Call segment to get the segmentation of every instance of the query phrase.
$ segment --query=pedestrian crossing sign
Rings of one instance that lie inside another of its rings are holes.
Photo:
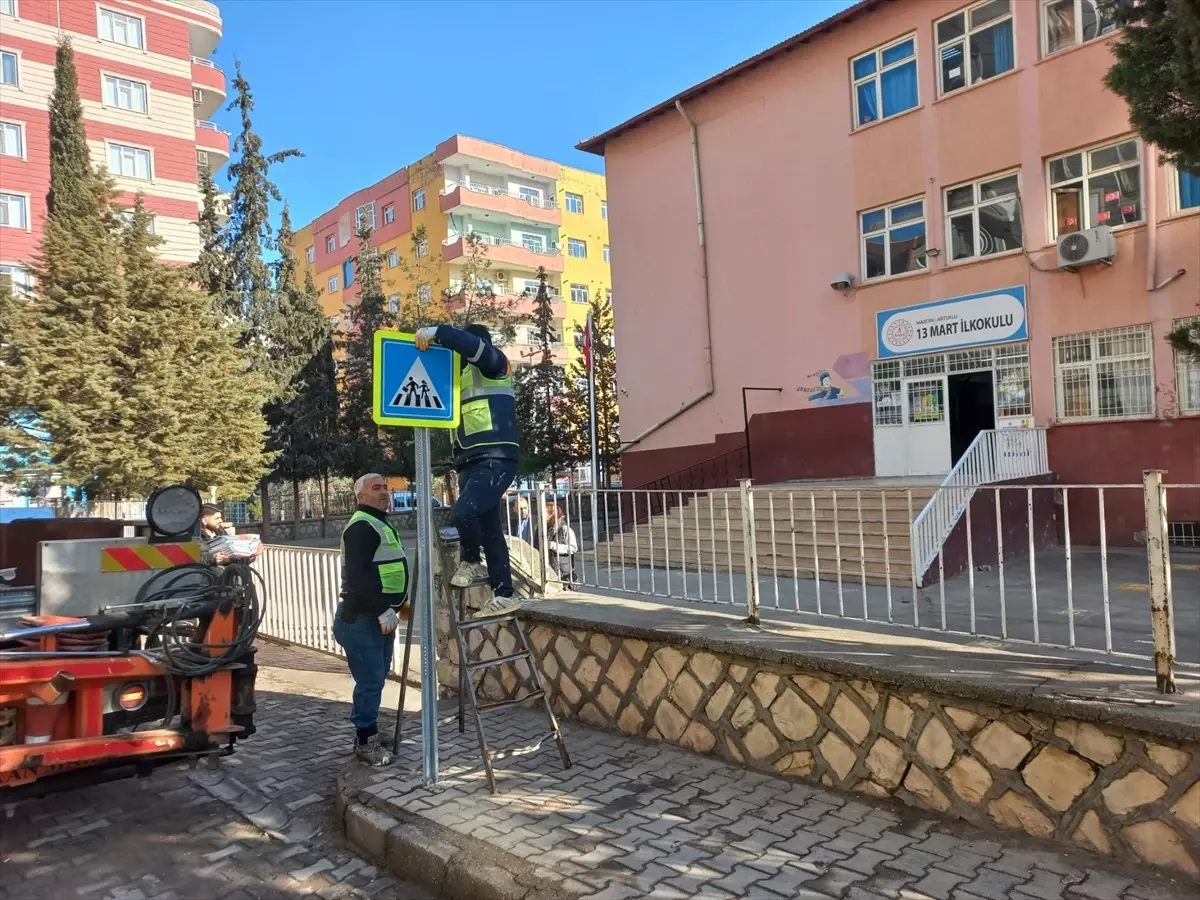
[[[437,428],[456,428],[459,422],[460,365],[457,353],[435,344],[425,351],[418,351],[413,334],[379,330],[375,335],[373,365],[374,421],[379,425]]]

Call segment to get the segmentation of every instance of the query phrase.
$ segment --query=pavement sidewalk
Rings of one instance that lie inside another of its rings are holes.
[[[442,784],[432,789],[421,786],[419,726],[409,724],[398,765],[380,771],[351,765],[341,776],[342,800],[356,816],[360,852],[397,859],[434,861],[433,883],[444,877],[450,857],[504,862],[524,875],[475,896],[544,897],[549,884],[555,895],[611,900],[624,898],[778,900],[782,898],[876,900],[1195,900],[1199,886],[1139,868],[1122,868],[1062,846],[1004,833],[993,833],[800,781],[769,777],[665,744],[654,744],[569,723],[563,725],[574,766],[564,771],[552,739],[530,749],[529,740],[545,732],[545,718],[518,708],[485,721],[493,748],[526,748],[495,762],[501,793],[490,797],[471,723],[463,735],[452,722],[440,728]],[[412,842],[414,834],[426,835],[431,846],[394,853],[398,841]],[[543,888],[523,888],[531,873]],[[381,832],[363,836],[363,822]]]

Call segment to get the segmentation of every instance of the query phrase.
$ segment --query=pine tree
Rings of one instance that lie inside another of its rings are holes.
[[[225,231],[220,222],[218,207],[220,200],[218,190],[206,165],[200,169],[200,190],[202,201],[198,220],[201,248],[197,262],[192,265],[196,281],[213,298],[226,298],[231,289],[228,279],[228,272],[225,252],[226,240]]]
[[[616,358],[613,343],[613,317],[611,307],[598,290],[590,303],[592,326],[592,351],[595,367],[595,395],[598,451],[601,472],[594,476],[598,485],[608,486],[620,449]],[[567,378],[565,411],[572,455],[575,460],[590,461],[591,453],[588,389],[588,375],[586,362],[582,357],[576,360]]]
[[[1104,80],[1108,88],[1126,100],[1129,105],[1131,123],[1145,141],[1157,145],[1163,160],[1183,170],[1200,174],[1200,0],[1141,0],[1141,2],[1115,5],[1113,12],[1122,31],[1112,47],[1116,60]],[[1200,329],[1184,324],[1168,334],[1166,339],[1177,351],[1200,362]]]
[[[344,437],[341,458],[342,473],[350,477],[371,471],[386,474],[412,474],[411,429],[380,429],[373,418],[373,361],[375,333],[379,330],[394,328],[395,320],[383,295],[381,257],[372,242],[372,231],[368,225],[358,231],[359,250],[353,261],[354,278],[358,286],[357,302],[348,309],[346,316],[342,417],[341,433]]]
[[[120,485],[126,455],[137,453],[131,438],[132,411],[124,404],[118,378],[116,332],[127,316],[126,299],[120,268],[120,249],[109,208],[110,185],[91,168],[83,121],[73,49],[65,38],[57,47],[54,90],[50,102],[50,187],[47,216],[35,266],[36,286],[29,304],[19,313],[28,326],[5,337],[11,344],[5,355],[18,366],[28,410],[25,423],[34,422],[53,466],[68,482],[102,490]]]
[[[241,344],[249,358],[251,369],[267,377],[272,400],[282,395],[294,374],[306,360],[288,355],[278,336],[286,332],[273,274],[263,254],[277,249],[269,216],[269,202],[282,200],[279,190],[270,177],[270,167],[302,154],[294,148],[268,154],[263,152],[261,139],[254,130],[252,119],[254,102],[250,86],[235,61],[234,98],[227,109],[239,111],[242,128],[232,147],[240,158],[230,165],[228,175],[234,184],[225,245],[229,290],[219,301],[227,314],[243,322]]]
[[[14,336],[25,334],[33,326],[28,317],[28,298],[15,294],[10,279],[0,276],[0,473],[20,473],[28,489],[33,489],[50,478],[49,457],[44,435],[36,426],[36,419],[32,413],[33,397],[30,391],[29,369]]]
[[[459,328],[474,323],[484,323],[504,341],[511,341],[515,333],[515,326],[520,318],[514,311],[514,301],[510,298],[496,294],[491,273],[492,263],[487,254],[487,244],[478,232],[468,232],[462,235],[465,256],[461,268],[462,275],[459,283],[452,285],[446,296],[446,304],[449,323]]]
[[[336,384],[323,356],[329,348],[328,366],[332,363],[331,334],[309,269],[303,284],[299,285],[289,208],[284,204],[279,232],[280,259],[276,264],[275,278],[278,290],[279,320],[282,328],[275,336],[276,343],[288,357],[306,360],[288,384],[281,399],[269,405],[266,411],[268,427],[268,449],[277,453],[273,475],[291,481],[294,495],[299,494],[299,481],[327,474],[333,466],[336,443]],[[334,392],[331,415],[327,391],[332,384]]]
[[[521,434],[522,470],[526,475],[547,471],[552,481],[571,460],[570,436],[567,429],[564,404],[565,382],[562,368],[554,362],[552,345],[561,339],[553,330],[553,312],[544,269],[539,269],[538,277],[539,285],[534,305],[535,345],[541,352],[541,357],[536,363],[521,370],[515,384],[518,428]]]

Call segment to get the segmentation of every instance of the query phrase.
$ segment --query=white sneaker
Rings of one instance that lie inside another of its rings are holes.
[[[494,597],[471,617],[477,619],[494,617],[503,615],[513,612],[521,606],[521,600],[516,597],[493,596]]]
[[[487,568],[481,563],[471,563],[461,560],[451,579],[451,584],[456,587],[467,587],[487,578],[488,574]]]

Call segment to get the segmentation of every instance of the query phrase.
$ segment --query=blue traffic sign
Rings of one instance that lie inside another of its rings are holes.
[[[414,334],[379,330],[375,333],[373,367],[374,421],[381,425],[435,428],[456,428],[459,422],[460,368],[458,354],[446,348],[434,345],[424,352],[416,348]]]

